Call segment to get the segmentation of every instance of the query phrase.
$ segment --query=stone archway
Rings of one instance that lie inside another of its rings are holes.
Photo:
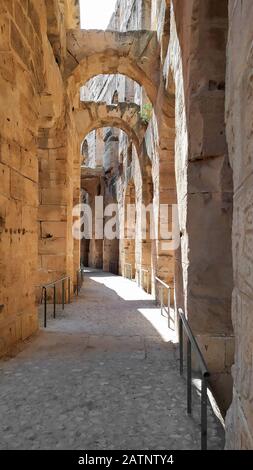
[[[120,73],[129,77],[144,87],[149,98],[153,104],[155,103],[160,79],[160,48],[155,31],[138,31],[128,32],[100,31],[70,30],[67,35],[67,56],[65,64],[65,77],[69,82],[69,92],[75,96],[81,85],[98,74],[113,74]]]
[[[77,131],[81,139],[92,131],[102,127],[117,127],[124,131],[128,135],[130,140],[134,143],[138,152],[145,134],[147,123],[143,122],[140,116],[140,107],[134,103],[119,103],[116,105],[108,105],[103,102],[81,102],[79,109],[75,111],[75,119]]]

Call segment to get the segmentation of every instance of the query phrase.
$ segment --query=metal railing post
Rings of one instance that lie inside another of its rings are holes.
[[[183,373],[183,323],[181,317],[179,317],[179,341],[180,359],[180,374],[182,377]]]
[[[71,301],[71,288],[70,277],[68,277],[68,302],[70,305]]]
[[[207,381],[205,376],[202,377],[201,396],[201,450],[206,450],[207,448]]]
[[[167,301],[168,311],[168,328],[170,329],[171,318],[170,313],[170,308],[171,304],[170,299],[171,298],[170,287],[168,290],[168,297]]]
[[[161,287],[160,290],[160,303],[161,311],[161,315],[163,315],[163,287]]]
[[[190,414],[192,413],[192,369],[191,350],[191,342],[189,338],[188,337],[187,344],[187,413]]]
[[[47,326],[47,290],[48,289],[44,288],[44,328],[48,327]]]
[[[156,305],[159,306],[160,288],[160,287],[157,282],[155,278],[155,291]]]
[[[55,320],[56,317],[56,286],[54,283],[53,290],[53,297],[54,305],[53,316]]]
[[[208,396],[207,392],[208,388],[208,378],[211,376],[208,370],[203,356],[195,337],[187,320],[182,309],[180,308],[176,310],[179,317],[179,338],[180,360],[180,374],[183,375],[183,331],[185,331],[187,335],[187,411],[190,415],[192,411],[192,359],[191,361],[192,351],[193,351],[197,357],[201,371],[202,376],[201,381],[201,450],[207,450],[207,412]]]
[[[66,279],[68,283],[67,290],[68,288],[68,303],[71,303],[71,280],[70,276],[66,276],[64,277],[59,279],[59,280],[52,282],[51,283],[39,286],[37,287],[41,287],[42,291],[41,303],[45,302],[44,303],[44,326],[46,329],[47,325],[47,311],[48,297],[47,292],[49,288],[53,288],[53,297],[52,301],[53,307],[53,314],[52,314],[54,319],[56,318],[57,308],[56,310],[57,304],[57,285],[60,284],[62,285],[62,291],[61,295],[62,297],[61,301],[62,305],[62,308],[64,311],[66,300],[65,283]]]
[[[63,279],[62,281],[62,310],[64,310],[65,306],[65,283]]]

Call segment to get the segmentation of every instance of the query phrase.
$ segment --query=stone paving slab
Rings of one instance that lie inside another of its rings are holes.
[[[58,319],[49,321],[48,328],[27,343],[24,349],[14,358],[0,362],[0,449],[131,449],[152,450],[200,449],[200,400],[194,393],[194,415],[190,418],[186,412],[186,388],[184,380],[179,376],[174,344],[163,339],[156,328],[165,328],[166,323],[160,316],[161,326],[154,328],[155,320],[151,325],[139,311],[140,307],[150,310],[148,314],[152,317],[152,307],[157,318],[158,311],[154,306],[153,300],[139,289],[140,300],[136,300],[136,286],[129,285],[135,300],[124,300],[119,294],[121,281],[126,290],[126,280],[115,277],[114,288],[117,283],[117,293],[111,294],[106,275],[101,273],[87,274],[80,297],[61,314]],[[216,419],[209,408],[209,448],[218,449],[223,447],[223,435]]]

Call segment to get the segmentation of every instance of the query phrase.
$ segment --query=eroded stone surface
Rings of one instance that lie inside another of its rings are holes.
[[[227,430],[227,440],[226,444],[228,449],[253,449],[253,421],[252,406],[253,392],[252,385],[253,363],[252,347],[253,343],[252,336],[253,281],[252,258],[253,241],[252,232],[253,227],[252,208],[252,173],[253,169],[252,158],[252,99],[253,95],[252,78],[253,53],[252,46],[252,33],[253,3],[247,0],[240,9],[238,2],[231,0],[229,4],[229,37],[227,49],[228,58],[227,67],[227,91],[226,104],[227,136],[230,161],[233,169],[234,191],[234,211],[232,241],[233,245],[234,281],[232,316],[235,335],[235,364],[233,368],[234,385],[233,390],[233,401],[226,420]],[[238,33],[243,27],[243,34]]]
[[[87,136],[88,133],[97,128],[106,127],[118,127],[127,133],[130,140],[132,140],[138,149],[143,139],[147,125],[141,120],[140,113],[140,107],[134,103],[119,103],[116,105],[110,105],[100,102],[99,103],[93,102],[81,102],[80,107],[75,114],[75,119],[77,131],[80,136],[80,140]]]

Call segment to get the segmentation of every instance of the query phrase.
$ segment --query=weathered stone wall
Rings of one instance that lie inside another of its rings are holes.
[[[108,26],[108,29],[123,31],[137,30],[146,29],[148,30],[155,29],[151,27],[151,17],[152,3],[156,3],[156,0],[142,0],[138,1],[134,0],[118,0],[115,7],[115,11]]]
[[[66,27],[75,25],[72,2],[51,2],[40,0],[15,1],[9,0],[0,0],[0,83],[0,120],[1,124],[0,139],[0,159],[1,171],[0,198],[0,251],[1,266],[0,297],[0,355],[4,354],[18,341],[26,338],[36,331],[38,327],[37,310],[35,297],[37,284],[47,278],[47,273],[63,271],[63,261],[66,257],[66,247],[62,241],[60,248],[58,242],[62,237],[63,226],[66,216],[66,209],[57,190],[60,186],[60,180],[66,178],[66,154],[63,156],[64,126],[64,89],[59,67],[63,64],[66,39]],[[56,241],[52,249],[53,243],[49,246],[49,233]],[[61,45],[61,56],[55,44]],[[68,13],[64,10],[68,3]]]
[[[1,182],[0,186],[1,200],[1,227],[0,242],[1,276],[0,287],[1,291],[0,332],[0,354],[4,353],[16,342],[27,337],[37,329],[37,319],[35,301],[35,287],[37,276],[38,252],[37,211],[38,203],[38,163],[37,142],[38,128],[41,109],[41,94],[45,88],[45,67],[42,48],[46,47],[44,39],[46,35],[46,12],[43,2],[13,2],[8,0],[0,2],[0,19],[1,23],[0,34],[0,92],[1,152],[0,156],[1,164]]]
[[[232,198],[233,194],[232,175],[228,161],[224,119],[226,48],[228,21],[227,1],[209,2],[190,1],[186,2],[174,1],[171,14],[171,31],[168,55],[165,62],[164,73],[167,69],[167,87],[171,84],[171,73],[174,78],[176,99],[176,139],[175,156],[177,187],[177,193],[179,200],[180,226],[182,234],[181,243],[181,273],[184,290],[184,307],[194,331],[198,338],[212,373],[212,384],[223,410],[226,410],[231,400],[231,380],[230,369],[233,362],[233,332],[231,320],[232,263],[231,248]]]
[[[227,134],[230,162],[233,170],[234,190],[233,245],[234,283],[232,314],[233,323],[235,334],[235,364],[233,368],[234,387],[233,392],[233,402],[228,414],[226,422],[227,430],[227,449],[253,449],[253,414],[252,410],[253,388],[253,284],[253,269],[252,206],[253,196],[252,192],[253,184],[253,163],[252,152],[253,148],[252,127],[253,109],[252,105],[253,99],[253,51],[252,44],[253,4],[250,0],[243,2],[229,0],[229,28],[227,54],[226,107]]]

